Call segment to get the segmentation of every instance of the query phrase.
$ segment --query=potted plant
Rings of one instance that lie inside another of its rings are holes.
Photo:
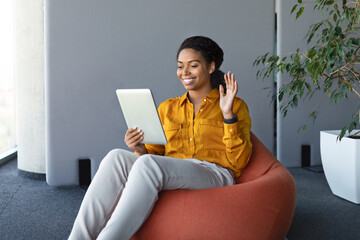
[[[305,37],[309,47],[304,51],[297,50],[285,56],[280,56],[267,53],[257,58],[254,62],[254,66],[263,66],[257,73],[257,77],[269,78],[272,74],[280,72],[289,76],[290,80],[279,87],[275,94],[279,102],[279,110],[285,118],[289,109],[297,107],[301,100],[311,99],[314,94],[319,92],[328,95],[330,103],[338,103],[340,99],[348,99],[348,95],[352,94],[360,98],[360,41],[359,37],[360,17],[360,5],[359,0],[317,0],[313,8],[321,13],[324,19],[311,25]],[[331,190],[336,195],[356,203],[360,203],[360,140],[356,140],[359,131],[355,130],[356,126],[359,122],[360,102],[347,101],[351,106],[358,105],[358,110],[351,115],[340,131],[321,131],[321,154],[324,171]],[[299,0],[291,9],[291,13],[296,13],[296,20],[301,16],[307,3]],[[319,114],[317,109],[308,114],[310,119],[315,120]],[[301,128],[305,131],[305,123]],[[333,154],[331,150],[337,151]]]

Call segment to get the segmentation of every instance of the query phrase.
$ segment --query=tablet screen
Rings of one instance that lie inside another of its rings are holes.
[[[167,142],[157,110],[152,94],[150,89],[117,89],[116,92],[123,113],[128,129],[131,128],[136,127],[142,130],[144,134],[144,138],[141,143],[154,144],[159,144],[163,145],[167,144]]]

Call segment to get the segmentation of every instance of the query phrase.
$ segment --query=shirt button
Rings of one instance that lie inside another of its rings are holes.
[[[190,141],[192,141],[192,138],[190,138]]]
[[[204,109],[200,109],[200,112],[204,111],[202,110]]]
[[[204,99],[203,101],[206,102],[208,100]]]

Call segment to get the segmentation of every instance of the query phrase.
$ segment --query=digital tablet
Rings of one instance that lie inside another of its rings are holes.
[[[167,142],[157,110],[152,94],[150,89],[117,89],[116,92],[128,129],[131,128],[136,127],[142,130],[144,134],[144,138],[140,143],[155,144],[159,144],[163,145],[167,144]]]

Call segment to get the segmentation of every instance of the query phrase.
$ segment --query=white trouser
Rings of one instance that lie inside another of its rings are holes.
[[[161,190],[180,189],[202,189],[233,185],[234,181],[233,176],[231,171],[216,164],[194,159],[180,159],[148,154],[139,156],[128,151],[116,149],[109,152],[102,162],[96,174],[85,195],[71,233],[69,239],[104,239],[108,240],[113,239],[130,239],[150,214],[158,198],[158,194]]]

